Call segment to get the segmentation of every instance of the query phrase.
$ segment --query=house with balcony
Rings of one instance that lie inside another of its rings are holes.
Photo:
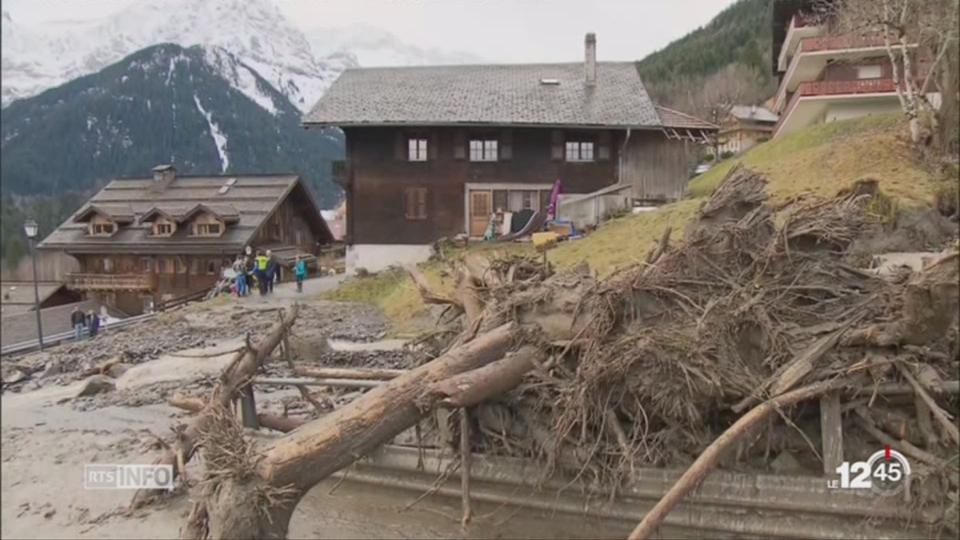
[[[815,13],[816,0],[775,0],[773,14],[773,69],[780,81],[773,108],[779,119],[772,132],[775,138],[809,125],[880,113],[898,111],[900,107],[892,75],[892,66],[881,36],[837,35],[830,31],[831,20]]]
[[[343,72],[303,121],[305,126],[335,126],[344,130],[347,160],[334,164],[334,178],[345,190],[347,269],[376,271],[390,265],[427,259],[436,240],[464,234],[482,238],[497,210],[516,215],[547,212],[554,183],[559,180],[564,194],[589,194],[608,188],[629,192],[633,198],[661,202],[683,198],[688,179],[689,153],[718,127],[674,110],[656,106],[650,99],[634,62],[597,62],[595,35],[586,35],[584,62],[548,64],[432,66],[349,69]]]
[[[333,238],[311,194],[298,176],[289,174],[198,176],[178,175],[173,165],[154,167],[152,177],[114,179],[40,243],[39,249],[63,251],[80,262],[80,271],[66,275],[66,286],[92,300],[132,315],[148,310],[157,303],[209,289],[221,278],[222,270],[231,266],[235,257],[247,249],[271,249],[283,265],[290,265],[298,254],[312,260],[320,246],[332,242]]]
[[[720,129],[718,133],[720,153],[728,152],[734,154],[739,154],[771,138],[774,127],[778,121],[778,116],[763,106],[751,105],[733,105],[728,114],[720,122]]]

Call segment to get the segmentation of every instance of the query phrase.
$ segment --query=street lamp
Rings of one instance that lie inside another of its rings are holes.
[[[43,352],[43,336],[41,318],[40,303],[38,285],[37,268],[36,251],[34,242],[38,232],[38,224],[32,219],[24,222],[24,230],[29,242],[32,260],[33,278],[35,297],[35,308],[37,325],[38,339],[39,350]]]

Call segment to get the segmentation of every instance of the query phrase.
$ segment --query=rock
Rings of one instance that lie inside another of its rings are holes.
[[[44,370],[39,376],[40,379],[42,379],[55,375],[59,374],[63,372],[61,363],[57,358],[45,364]]]
[[[771,462],[770,466],[773,471],[780,473],[796,472],[802,469],[801,465],[795,457],[788,451],[783,451]]]
[[[130,364],[125,363],[121,363],[123,362],[114,364],[107,369],[106,374],[107,375],[112,378],[118,378],[123,375],[126,371],[132,367]]]
[[[76,397],[80,397],[94,395],[100,393],[107,392],[115,390],[115,384],[110,378],[104,375],[94,375],[87,379],[83,387],[79,392]]]

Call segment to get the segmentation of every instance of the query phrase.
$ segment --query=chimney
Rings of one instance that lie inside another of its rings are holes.
[[[592,87],[596,85],[596,38],[595,34],[591,32],[586,34],[585,41],[585,84]]]
[[[176,179],[176,170],[174,166],[170,164],[163,164],[157,166],[152,169],[153,173],[153,182],[151,186],[151,190],[157,192],[162,192]]]

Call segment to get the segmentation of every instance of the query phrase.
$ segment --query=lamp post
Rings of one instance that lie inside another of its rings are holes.
[[[41,318],[40,303],[38,285],[36,251],[34,242],[38,232],[38,224],[32,219],[24,222],[24,230],[29,242],[29,246],[31,254],[32,260],[33,280],[35,296],[35,307],[37,326],[39,350],[43,351],[43,336]]]

